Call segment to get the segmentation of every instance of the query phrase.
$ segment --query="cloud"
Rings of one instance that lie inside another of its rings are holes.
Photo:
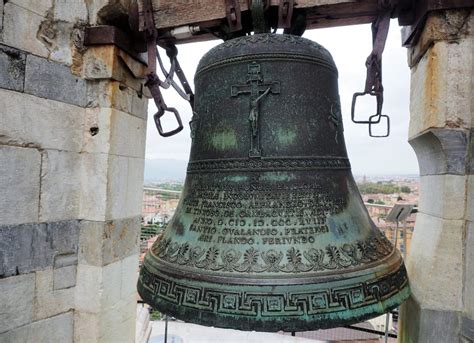
[[[350,109],[353,93],[363,90],[366,74],[365,61],[371,50],[371,34],[370,25],[351,26],[307,31],[304,36],[321,44],[331,52],[339,71],[339,88],[344,124],[346,144],[354,175],[395,174],[418,174],[418,166],[416,157],[408,142],[409,100],[409,84],[410,72],[406,62],[406,49],[401,46],[400,31],[397,22],[393,20],[383,58],[383,81],[385,90],[384,101],[384,113],[391,117],[391,134],[389,138],[369,138],[367,125],[358,125],[351,122]],[[166,90],[163,94],[167,104],[177,108],[181,115],[184,126],[183,132],[170,138],[163,138],[158,135],[153,120],[153,115],[156,111],[154,104],[150,101],[146,153],[146,159],[167,159],[188,160],[191,141],[188,123],[192,115],[189,105],[172,90]],[[217,41],[180,45],[178,58],[189,81],[191,82],[200,59],[209,49],[220,43]],[[357,111],[358,115],[367,117],[375,113],[374,99],[364,99],[358,104]],[[163,126],[169,129],[173,128],[175,124],[172,114],[163,117]]]

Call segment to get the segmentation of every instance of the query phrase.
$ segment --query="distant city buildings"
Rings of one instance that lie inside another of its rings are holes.
[[[178,205],[181,192],[174,189],[179,189],[183,186],[177,187],[173,183],[169,189],[164,188],[154,187],[144,187],[143,193],[142,210],[142,224],[140,248],[140,264],[141,264],[146,253],[156,240],[158,235],[166,226],[169,221],[172,217]]]

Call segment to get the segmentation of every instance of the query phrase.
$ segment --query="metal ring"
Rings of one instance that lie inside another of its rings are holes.
[[[372,137],[377,138],[381,138],[388,137],[390,134],[390,118],[388,115],[384,115],[380,114],[381,115],[374,115],[370,117],[369,118],[369,136]],[[373,135],[372,132],[372,125],[374,124],[378,124],[383,116],[383,118],[386,118],[387,122],[387,130],[385,135]],[[376,116],[378,117],[378,120],[373,122],[370,121],[372,117],[373,117]]]
[[[380,122],[380,118],[381,114],[380,111],[380,105],[381,95],[379,92],[375,92],[371,91],[373,92],[358,92],[354,93],[352,101],[351,110],[351,119],[354,123],[361,124],[376,124]],[[361,96],[365,96],[366,95],[376,96],[377,100],[377,107],[376,114],[371,116],[368,120],[356,120],[355,117],[355,109],[356,105],[357,97]],[[369,119],[377,116],[378,120],[376,121]]]
[[[168,137],[176,134],[182,130],[183,126],[179,113],[175,108],[171,107],[162,107],[158,109],[158,111],[154,116],[154,118],[155,124],[160,135],[164,137]],[[178,124],[178,127],[172,131],[164,132],[161,123],[160,119],[165,113],[166,112],[171,112],[174,114]]]

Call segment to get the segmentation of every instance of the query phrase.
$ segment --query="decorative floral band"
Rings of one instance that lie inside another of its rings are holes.
[[[253,170],[296,170],[300,169],[304,170],[321,169],[350,169],[350,163],[348,159],[343,157],[337,158],[332,158],[317,157],[313,158],[268,158],[255,160],[251,159],[233,159],[217,160],[195,161],[189,161],[187,172],[192,173],[210,171],[230,171]]]
[[[197,246],[193,247],[188,243],[181,243],[173,242],[169,239],[158,239],[151,248],[153,254],[164,261],[188,267],[214,271],[258,273],[276,273],[280,272],[291,273],[300,273],[304,272],[343,269],[373,262],[390,255],[394,248],[388,239],[382,234],[377,236],[373,236],[364,241],[357,241],[353,243],[346,243],[341,246],[329,245],[322,249],[312,248],[302,251],[294,247],[289,248],[285,253],[274,250],[260,251],[251,246],[242,253],[233,248],[227,249],[217,246],[213,246],[207,249]]]

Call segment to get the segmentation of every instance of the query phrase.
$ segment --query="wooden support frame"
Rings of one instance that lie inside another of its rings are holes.
[[[180,1],[172,0],[152,0],[156,29],[167,31],[180,26],[197,26],[206,28],[218,25],[226,19],[226,10],[224,0],[184,0]],[[295,4],[295,9],[307,9],[307,29],[369,23],[376,18],[378,6],[377,7],[378,0],[298,0]],[[240,0],[240,8],[242,12],[248,11],[248,0]],[[271,0],[270,6],[278,6],[281,0]]]

